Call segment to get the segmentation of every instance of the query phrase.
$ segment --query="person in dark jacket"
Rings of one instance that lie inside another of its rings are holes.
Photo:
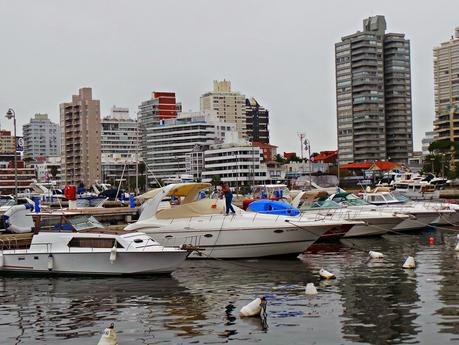
[[[228,215],[230,210],[234,215],[236,213],[232,205],[233,194],[232,194],[231,190],[228,185],[228,184],[224,183],[222,187],[222,192],[225,198],[226,208],[226,215]]]

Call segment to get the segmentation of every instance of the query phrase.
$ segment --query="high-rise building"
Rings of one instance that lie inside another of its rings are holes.
[[[247,129],[246,135],[249,140],[257,142],[261,142],[267,144],[269,143],[269,111],[259,104],[254,98],[245,99],[246,130]]]
[[[227,123],[218,119],[212,114],[196,112],[186,112],[177,114],[177,118],[173,119],[164,120],[158,125],[149,130],[147,134],[147,150],[149,154],[149,166],[150,178],[163,179],[168,179],[192,172],[195,178],[199,178],[200,174],[197,170],[202,164],[193,160],[193,156],[197,161],[201,155],[196,151],[203,151],[213,144],[237,140],[236,124]],[[191,155],[194,151],[195,155]]]
[[[99,182],[101,178],[101,142],[100,101],[92,98],[92,89],[87,87],[79,89],[79,95],[73,95],[71,102],[61,103],[60,108],[61,144],[61,153],[63,168],[63,177],[65,184],[77,184],[82,183],[86,186]]]
[[[159,125],[161,121],[176,118],[178,113],[181,111],[181,103],[176,103],[176,96],[174,92],[153,92],[150,99],[144,101],[139,105],[138,120],[140,135],[140,140],[141,156],[148,169],[152,162],[152,153],[148,151],[148,147],[152,147],[148,141],[147,134],[151,132],[152,128]]]
[[[31,119],[29,123],[23,125],[24,155],[24,159],[36,159],[42,157],[59,156],[61,151],[60,134],[60,128],[59,124],[53,122],[49,119],[48,114],[35,114],[34,118]]]
[[[459,27],[455,29],[455,36],[448,41],[441,44],[433,49],[434,61],[435,119],[434,124],[436,136],[435,140],[457,142],[459,141]],[[456,155],[456,162],[459,160]]]
[[[335,43],[337,121],[337,127],[339,158],[339,163],[344,163],[356,161],[370,161],[388,159],[398,162],[406,162],[413,151],[412,131],[411,84],[410,57],[410,42],[406,39],[404,34],[394,33],[385,33],[386,25],[384,16],[375,16],[363,20],[363,30],[342,38],[341,42]]]
[[[101,153],[102,179],[105,183],[109,181],[114,182],[120,179],[124,172],[123,180],[127,176],[135,174],[137,161],[139,154],[139,135],[137,121],[129,117],[129,109],[112,106],[110,114],[101,120]]]
[[[7,130],[0,130],[0,153],[15,153],[16,151],[16,143],[15,138],[11,133],[11,131]]]
[[[240,138],[247,138],[247,130],[245,106],[245,96],[237,92],[231,90],[231,82],[226,80],[220,81],[213,81],[213,91],[203,94],[200,99],[200,106],[201,112],[214,113],[221,120],[226,122],[235,124]]]

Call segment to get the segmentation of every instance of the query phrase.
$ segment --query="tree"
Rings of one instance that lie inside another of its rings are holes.
[[[276,162],[281,163],[285,163],[285,159],[279,154],[276,154],[275,157],[274,156]]]
[[[217,186],[221,184],[221,179],[219,175],[213,175],[211,180],[211,184],[216,187]]]
[[[58,167],[56,165],[52,165],[54,166],[51,166],[49,171],[50,173],[54,180],[57,176],[58,172]]]

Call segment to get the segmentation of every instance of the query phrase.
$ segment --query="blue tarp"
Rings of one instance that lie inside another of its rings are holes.
[[[294,216],[299,215],[300,211],[289,204],[285,202],[279,201],[269,200],[263,199],[261,200],[257,200],[249,204],[248,209],[250,211],[260,213],[278,215],[290,216]]]

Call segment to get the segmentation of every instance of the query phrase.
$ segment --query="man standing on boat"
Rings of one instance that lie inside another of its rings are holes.
[[[224,183],[222,187],[222,194],[223,194],[225,198],[226,208],[226,215],[228,215],[230,210],[234,215],[236,213],[232,205],[233,194],[232,193],[227,183]]]

